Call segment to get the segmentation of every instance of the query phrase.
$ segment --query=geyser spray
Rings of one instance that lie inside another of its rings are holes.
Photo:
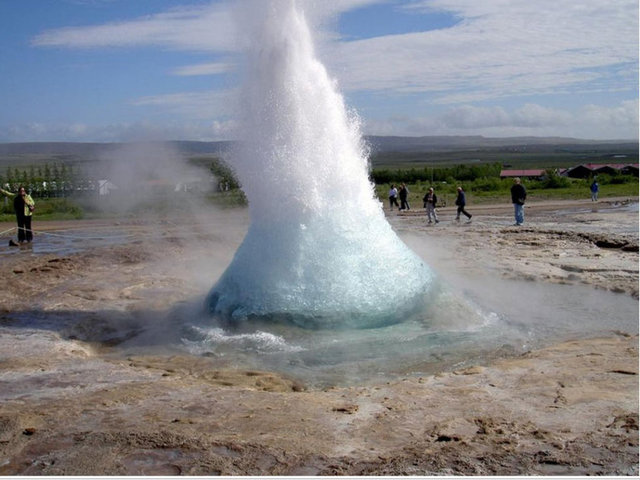
[[[369,327],[398,322],[412,311],[423,308],[425,296],[433,282],[433,272],[397,236],[388,223],[368,177],[368,163],[357,117],[348,112],[334,82],[314,53],[312,38],[303,10],[297,1],[254,2],[254,18],[260,18],[247,48],[247,71],[241,97],[239,142],[230,159],[249,201],[250,228],[231,263],[209,294],[206,307],[215,316],[234,322],[258,318],[270,321],[284,320],[309,328]]]

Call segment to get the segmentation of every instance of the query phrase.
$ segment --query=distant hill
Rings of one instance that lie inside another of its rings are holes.
[[[365,140],[370,146],[373,153],[380,152],[409,152],[464,149],[473,148],[528,147],[594,148],[600,146],[610,149],[614,146],[625,148],[638,148],[638,141],[628,140],[588,140],[560,137],[508,137],[504,138],[476,136],[429,136],[415,137],[393,136],[365,136]],[[91,157],[120,148],[124,144],[118,143],[86,143],[64,142],[29,142],[25,143],[0,143],[0,155],[38,154],[43,155],[69,155]],[[219,154],[229,148],[234,143],[229,141],[201,142],[197,141],[168,141],[167,144],[186,154]]]
[[[475,136],[434,136],[412,137],[386,136],[366,136],[366,140],[372,148],[372,153],[383,152],[420,152],[467,149],[474,148],[510,148],[525,147],[540,149],[557,148],[592,148],[602,146],[609,150],[613,145],[624,149],[633,148],[638,148],[638,141],[626,140],[588,140],[560,137],[504,137],[506,138]]]
[[[27,142],[25,143],[0,143],[0,155],[56,155],[75,156],[87,158],[97,157],[104,153],[116,151],[124,145],[123,143],[87,143],[65,142]],[[214,153],[218,154],[228,148],[232,142],[225,141],[215,142],[179,141],[164,142],[181,152],[189,154],[204,153]]]
[[[370,148],[370,161],[374,168],[405,168],[428,165],[447,165],[467,163],[486,163],[499,162],[505,165],[517,165],[521,168],[545,168],[555,166],[566,167],[583,163],[606,163],[615,157],[626,163],[638,163],[638,140],[588,140],[558,137],[523,137],[497,138],[478,136],[434,136],[412,137],[390,136],[366,136],[365,141]],[[129,144],[115,143],[34,142],[30,143],[0,143],[0,167],[23,167],[48,163],[61,163],[82,164],[93,167],[93,161],[111,157]],[[219,157],[234,144],[230,141],[204,142],[192,141],[169,141],[164,144],[188,157]],[[152,144],[157,148],[159,142]]]

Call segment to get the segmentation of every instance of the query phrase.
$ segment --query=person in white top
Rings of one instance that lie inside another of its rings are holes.
[[[394,205],[400,209],[400,207],[397,200],[398,192],[394,184],[392,184],[389,192],[389,196],[390,210],[393,210],[393,205]]]

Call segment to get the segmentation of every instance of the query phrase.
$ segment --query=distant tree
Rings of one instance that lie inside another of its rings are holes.
[[[233,171],[226,163],[219,159],[214,159],[210,165],[210,171],[216,178],[218,182],[218,189],[221,191],[240,189],[240,184]]]
[[[66,180],[67,184],[67,188],[71,193],[74,190],[78,175],[77,170],[79,169],[72,167],[74,166],[70,164],[68,167],[67,175]]]
[[[12,188],[16,188],[21,182],[21,173],[19,169],[15,168],[13,171],[11,179]]]
[[[32,164],[29,168],[28,173],[28,180],[27,178],[28,189],[33,192],[36,192],[36,183],[37,185],[36,176],[36,172],[35,168]]]
[[[410,169],[373,169],[369,176],[376,185],[405,182],[412,184],[416,184],[419,182],[436,182],[449,181],[446,179],[455,179],[459,181],[473,181],[477,179],[488,178],[498,178],[502,167],[500,163],[472,165],[457,165],[450,167],[425,167],[421,169],[412,168]]]
[[[544,178],[541,183],[543,188],[548,188],[552,189],[557,188],[562,188],[570,186],[571,182],[567,177],[560,176],[555,169],[549,169],[545,170],[545,174]]]
[[[60,179],[59,178],[60,189],[64,198],[66,196],[67,186],[67,169],[66,164],[63,163],[60,168],[60,173],[59,171]]]
[[[51,172],[51,176],[52,192],[54,197],[59,197],[61,193],[61,184],[60,169],[57,163],[54,163]]]
[[[22,170],[19,175],[19,183],[24,186],[27,187],[28,187],[29,183],[28,178],[28,173],[26,169],[24,170]]]

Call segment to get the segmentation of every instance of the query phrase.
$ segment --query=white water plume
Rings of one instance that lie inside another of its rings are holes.
[[[236,321],[256,317],[288,320],[305,327],[366,327],[398,322],[405,315],[421,307],[433,281],[432,271],[396,235],[386,220],[369,178],[366,149],[362,141],[357,116],[349,114],[335,83],[315,55],[311,33],[299,2],[291,1],[253,2],[252,14],[258,21],[248,43],[246,79],[242,93],[240,141],[231,161],[249,201],[250,227],[231,264],[210,293],[208,303],[210,313]]]

